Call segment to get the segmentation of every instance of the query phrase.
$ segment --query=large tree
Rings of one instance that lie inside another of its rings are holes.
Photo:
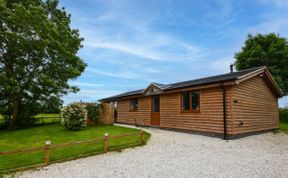
[[[273,33],[264,35],[260,34],[253,35],[249,34],[244,46],[241,51],[235,54],[236,62],[235,62],[237,70],[247,69],[249,68],[261,66],[267,66],[268,69],[273,76],[273,77],[286,96],[288,93],[288,40]]]
[[[78,50],[82,47],[81,44],[82,39],[79,34],[79,30],[70,28],[70,14],[66,13],[64,8],[58,8],[58,0],[0,0],[0,96],[0,107],[1,114],[13,116],[9,125],[14,127],[27,123],[31,117],[37,112],[46,99],[52,97],[59,97],[70,92],[76,92],[78,88],[71,86],[67,83],[69,79],[76,79],[84,70],[86,65],[77,55]]]

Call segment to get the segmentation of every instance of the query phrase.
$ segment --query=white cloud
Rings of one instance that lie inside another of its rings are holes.
[[[119,93],[119,89],[117,92],[116,90],[102,89],[100,90],[97,89],[93,90],[80,90],[79,92],[75,93],[70,93],[67,95],[63,97],[63,98],[65,102],[64,104],[66,105],[72,102],[78,101],[83,100],[81,101],[91,102],[95,102],[100,99],[106,97],[115,95]]]
[[[140,57],[148,59],[157,60],[161,60],[164,58],[160,55],[162,54],[158,54],[153,51],[145,51],[145,49],[135,45],[122,43],[104,42],[88,42],[90,41],[86,42],[83,44],[87,47],[100,48],[116,50],[131,54]]]
[[[265,21],[261,23],[249,28],[248,31],[251,33],[271,33],[269,32],[279,33],[281,35],[288,35],[288,30],[287,32],[288,24],[288,18],[280,18],[276,19],[271,19]]]
[[[279,99],[279,105],[280,107],[284,107],[284,106],[288,107],[288,96],[286,96]]]
[[[286,0],[258,0],[259,2],[267,4],[271,4],[279,7],[288,7],[288,1]]]
[[[147,80],[151,79],[147,76],[151,75],[158,74],[162,72],[161,70],[156,68],[150,67],[141,67],[141,70],[124,70],[126,69],[116,71],[114,70],[103,70],[90,67],[87,67],[86,70],[91,73],[94,74],[98,75],[111,77],[115,78],[128,79],[136,79]]]
[[[183,40],[178,39],[173,35],[155,30],[153,26],[154,24],[147,18],[141,20],[133,16],[127,16],[120,18],[124,14],[117,14],[120,12],[111,10],[109,13],[94,17],[85,17],[82,22],[81,19],[78,19],[78,25],[80,28],[81,35],[85,39],[83,43],[86,50],[88,48],[93,49],[107,49],[121,52],[145,59],[160,61],[170,61],[189,60],[201,57],[202,50],[199,44],[195,45],[190,42],[188,43]],[[101,24],[97,23],[101,20]]]
[[[74,82],[69,82],[69,84],[78,86],[89,87],[94,87],[105,86],[102,84],[97,84],[85,82],[76,82],[72,81]]]
[[[212,70],[217,72],[220,73],[225,73],[229,72],[230,68],[229,69],[230,64],[233,64],[235,60],[233,57],[225,57],[227,58],[223,58],[216,60],[215,60],[206,66],[208,70]]]
[[[133,72],[128,71],[118,72],[112,71],[107,69],[107,70],[96,69],[89,67],[86,68],[87,72],[88,72],[98,75],[113,77],[118,78],[130,79],[134,79],[139,78],[138,74]]]
[[[209,9],[208,13],[205,14],[201,20],[205,25],[215,27],[219,27],[230,23],[234,21],[234,9],[233,2],[229,0],[218,0],[214,1],[208,5],[206,6],[210,6]]]
[[[131,40],[116,40],[104,39],[100,37],[88,37],[86,41],[83,42],[85,47],[106,49],[115,50],[132,55],[140,57],[145,59],[163,61],[172,61],[189,60],[201,57],[200,48],[186,43],[177,41],[171,37],[161,34],[156,34],[147,32],[147,33],[140,35],[136,41]],[[96,38],[98,40],[92,40]],[[136,33],[138,32],[133,32]]]

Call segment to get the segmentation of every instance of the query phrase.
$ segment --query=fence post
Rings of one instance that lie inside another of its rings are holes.
[[[140,138],[141,144],[144,144],[144,133],[142,129],[140,131]]]
[[[44,147],[45,154],[44,161],[47,166],[49,164],[50,156],[50,147],[51,141],[47,140],[45,143],[45,149]]]
[[[109,134],[107,133],[105,133],[103,138],[104,142],[103,146],[104,148],[104,152],[107,152],[109,148]]]

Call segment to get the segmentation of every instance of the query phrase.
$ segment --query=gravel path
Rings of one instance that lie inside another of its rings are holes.
[[[24,172],[16,175],[18,177],[49,177],[53,178],[64,177],[132,177],[202,177],[282,177],[288,177],[288,134],[277,134],[269,133],[247,137],[235,140],[225,141],[218,138],[214,138],[198,135],[149,128],[145,131],[151,132],[152,136],[148,144],[142,147],[138,147],[124,150],[120,153],[116,152],[112,152],[105,154],[52,165],[41,169]]]

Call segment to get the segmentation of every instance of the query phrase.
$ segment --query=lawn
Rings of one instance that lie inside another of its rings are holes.
[[[286,133],[288,133],[288,123],[284,122],[280,122],[279,127],[280,130]]]
[[[78,131],[73,131],[65,130],[62,125],[56,124],[51,125],[40,126],[27,129],[12,131],[0,131],[0,151],[10,151],[18,149],[43,146],[46,140],[50,140],[52,144],[57,144],[76,141],[87,140],[95,138],[102,138],[105,133],[109,133],[110,136],[123,134],[128,133],[134,133],[139,132],[139,130],[130,128],[115,126],[106,126],[88,127],[85,129]],[[92,143],[81,145],[74,146],[63,148],[55,148],[51,150],[51,155],[50,160],[53,161],[69,158],[78,157],[89,154],[95,154],[103,152],[103,142],[98,143]],[[44,155],[44,151],[39,152],[0,156],[0,171],[22,167],[31,165],[36,164],[43,163]],[[139,135],[135,135],[117,139],[113,139],[109,140],[109,149],[121,149],[127,147],[140,145],[141,144]],[[150,138],[150,134],[146,133],[144,135],[145,142]]]

